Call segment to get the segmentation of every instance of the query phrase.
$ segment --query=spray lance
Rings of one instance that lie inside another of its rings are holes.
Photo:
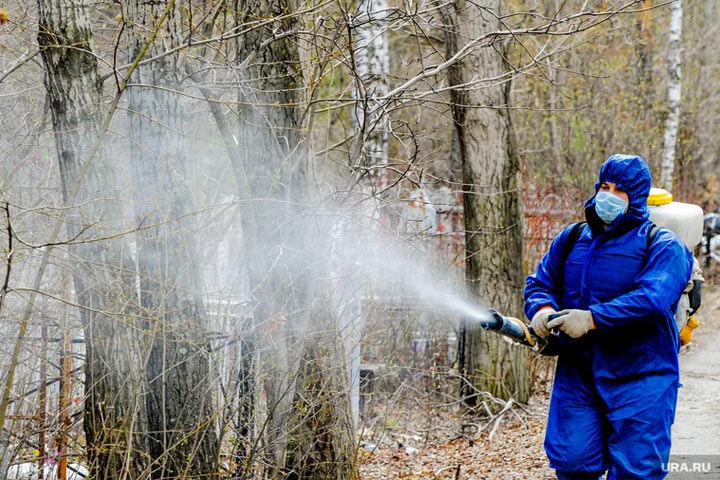
[[[553,356],[558,355],[561,343],[559,332],[553,330],[551,334],[544,338],[536,334],[531,326],[527,325],[517,318],[504,316],[493,309],[488,309],[488,317],[479,322],[480,326],[485,330],[495,332],[514,343],[517,343],[528,347],[537,353],[547,356]],[[548,321],[552,320],[561,316],[566,315],[566,313],[557,313],[549,316]]]

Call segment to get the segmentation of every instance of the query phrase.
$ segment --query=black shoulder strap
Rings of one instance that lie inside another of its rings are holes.
[[[571,226],[563,246],[562,257],[562,261],[560,269],[560,277],[557,285],[564,285],[564,280],[563,280],[565,264],[574,246],[578,240],[586,224],[586,221],[579,221]]]
[[[660,229],[656,224],[652,223],[648,231],[647,237],[646,250],[649,250],[650,246],[657,235]]]
[[[564,245],[563,256],[563,264],[566,262],[572,249],[576,243],[580,236],[586,224],[586,221],[581,221],[572,225],[567,237]]]

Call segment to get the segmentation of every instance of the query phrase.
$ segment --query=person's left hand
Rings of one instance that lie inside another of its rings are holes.
[[[563,315],[554,319],[547,324],[548,329],[558,328],[573,338],[579,338],[595,328],[592,314],[589,310],[572,309],[566,309],[557,313]]]

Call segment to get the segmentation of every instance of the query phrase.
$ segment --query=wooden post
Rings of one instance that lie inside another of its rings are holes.
[[[67,480],[67,436],[71,421],[69,413],[70,405],[70,378],[72,367],[70,331],[66,324],[64,330],[64,340],[61,359],[62,367],[62,374],[60,382],[59,406],[60,424],[60,430],[57,443],[59,460],[58,463],[58,480]]]
[[[58,407],[59,411],[60,429],[56,440],[58,455],[58,480],[67,480],[67,442],[68,432],[71,422],[69,408],[70,410],[70,398],[71,386],[70,379],[72,368],[72,350],[71,335],[69,323],[69,306],[66,304],[65,309],[63,329],[63,345],[60,359],[62,370],[60,382]],[[70,298],[72,290],[72,281],[70,275],[67,275],[65,283],[67,287],[67,298]]]
[[[38,417],[39,427],[38,450],[38,480],[44,480],[44,471],[43,469],[46,458],[46,442],[47,424],[46,420],[47,414],[47,375],[48,333],[46,317],[42,314],[41,327],[41,339],[42,337],[41,352],[40,377]]]

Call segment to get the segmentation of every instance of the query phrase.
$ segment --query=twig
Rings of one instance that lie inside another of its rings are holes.
[[[8,242],[8,249],[6,257],[6,269],[4,281],[0,295],[0,311],[1,313],[4,302],[5,298],[9,290],[9,282],[11,269],[13,250],[13,236],[9,208],[9,203],[6,201],[3,209],[6,214]]]
[[[455,472],[455,480],[459,479],[459,475],[461,466],[460,464],[456,465],[453,465],[444,467],[436,471],[433,475],[433,480],[437,478],[442,473],[446,471],[453,470],[454,468]]]
[[[505,408],[495,417],[494,421],[494,425],[489,435],[488,442],[492,442],[494,436],[500,424],[505,413],[512,408],[513,402],[514,404],[512,397],[507,403]]]
[[[26,52],[20,56],[14,65],[5,71],[0,79],[0,84],[10,75],[19,68],[31,60],[40,53],[40,49],[34,53],[26,58],[22,58],[28,53]]]

